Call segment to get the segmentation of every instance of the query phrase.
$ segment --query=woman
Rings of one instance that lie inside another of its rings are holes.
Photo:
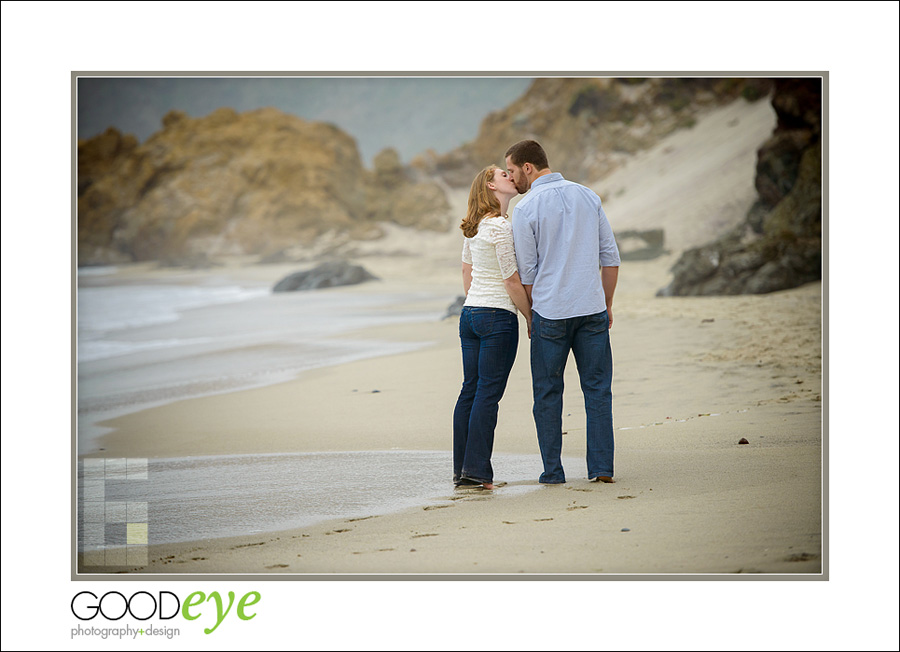
[[[516,354],[519,335],[517,309],[523,313],[530,337],[531,319],[530,303],[518,274],[511,227],[507,212],[509,201],[519,193],[505,171],[495,166],[488,166],[477,175],[470,190],[467,213],[460,226],[465,236],[462,257],[462,273],[466,299],[461,313],[459,329],[462,349],[464,382],[453,414],[453,450],[454,482],[457,486],[478,485],[493,490],[493,471],[490,461],[498,410]]]

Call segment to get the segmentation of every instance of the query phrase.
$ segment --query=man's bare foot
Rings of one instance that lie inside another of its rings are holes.
[[[615,481],[612,477],[606,476],[600,476],[593,478],[589,481],[593,482],[614,483]]]
[[[492,490],[495,488],[494,484],[490,483],[482,483],[481,487],[486,490]]]

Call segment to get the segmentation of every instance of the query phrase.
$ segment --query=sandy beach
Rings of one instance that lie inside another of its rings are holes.
[[[454,490],[447,475],[446,495],[402,512],[328,521],[292,531],[150,546],[148,564],[128,570],[147,573],[458,574],[486,573],[623,574],[654,573],[819,573],[822,568],[822,486],[821,285],[817,284],[766,296],[681,299],[654,297],[655,280],[669,260],[628,264],[618,292],[613,335],[615,362],[616,484],[598,485],[587,482],[583,461],[584,411],[573,363],[567,368],[564,455],[580,463],[567,465],[568,483],[561,487],[539,487],[536,479],[512,482],[491,492]],[[102,457],[149,458],[328,451],[441,451],[449,448],[449,421],[461,377],[455,318],[368,331],[364,336],[425,343],[421,350],[310,371],[290,382],[178,401],[104,422],[113,431],[101,438]],[[527,341],[523,328],[519,354],[501,407],[494,452],[538,455],[532,416]],[[395,258],[380,266],[374,258],[365,264],[383,274],[398,266]],[[341,492],[342,479],[336,477],[330,491]],[[512,491],[532,484],[531,492]]]
[[[616,430],[616,483],[603,485],[588,483],[584,466],[584,409],[573,359],[567,367],[564,418],[567,484],[540,487],[536,472],[531,479],[495,477],[502,485],[493,491],[453,489],[446,467],[446,489],[414,506],[325,520],[302,527],[153,545],[152,533],[145,563],[109,568],[81,564],[80,573],[129,572],[155,574],[282,574],[301,577],[417,575],[468,577],[517,574],[604,577],[652,575],[739,574],[821,577],[828,564],[823,553],[823,479],[822,283],[766,295],[702,298],[657,298],[681,249],[699,233],[725,229],[741,217],[753,199],[752,177],[755,137],[729,145],[728,165],[717,164],[722,183],[734,188],[728,195],[706,194],[721,210],[677,199],[677,188],[687,198],[698,179],[712,175],[707,166],[658,166],[660,158],[679,154],[679,140],[671,141],[643,162],[645,185],[666,174],[665,201],[676,208],[659,214],[673,251],[655,260],[623,263],[614,306],[614,426]],[[404,351],[304,371],[295,378],[262,386],[170,401],[102,420],[96,448],[83,458],[171,458],[372,451],[449,452],[451,415],[462,378],[456,317],[377,325],[335,335],[334,342],[367,340],[407,346]],[[461,235],[410,233],[398,229],[384,240],[360,244],[354,259],[381,280],[358,286],[319,291],[328,293],[416,298],[389,308],[440,314],[461,291],[458,257]],[[539,458],[532,416],[528,341],[522,321],[519,352],[500,409],[494,453]],[[736,119],[756,121],[763,139],[773,125],[756,104],[732,107],[699,123],[694,131],[722,135]],[[236,264],[213,271],[182,272],[199,283],[213,274],[244,282],[273,283],[291,267]],[[656,227],[643,204],[627,193],[608,203],[612,228]],[[170,272],[144,267],[118,269],[120,278],[158,283]],[[612,180],[624,187],[638,178],[639,169],[626,168]],[[339,495],[349,479],[336,476],[322,495]],[[399,474],[384,479],[383,493],[409,481]]]

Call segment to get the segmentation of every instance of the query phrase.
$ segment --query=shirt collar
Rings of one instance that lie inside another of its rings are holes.
[[[546,183],[563,180],[563,176],[559,173],[549,173],[551,174],[544,175],[534,180],[531,185],[532,189],[536,186]]]

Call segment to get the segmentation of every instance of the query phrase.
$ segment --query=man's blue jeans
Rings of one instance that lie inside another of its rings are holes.
[[[531,359],[534,401],[533,411],[544,470],[538,481],[548,484],[565,483],[565,474],[561,463],[564,372],[570,349],[574,354],[585,403],[587,440],[587,465],[588,477],[613,476],[614,440],[612,420],[612,357],[609,337],[608,316],[606,311],[597,314],[560,320],[548,320],[533,312],[531,344]]]
[[[504,393],[509,375],[515,359],[519,336],[517,315],[508,310],[496,308],[464,307],[460,317],[459,328],[462,350],[464,381],[453,415],[453,458],[454,482],[464,478],[484,483],[493,482],[491,459],[499,402]]]

